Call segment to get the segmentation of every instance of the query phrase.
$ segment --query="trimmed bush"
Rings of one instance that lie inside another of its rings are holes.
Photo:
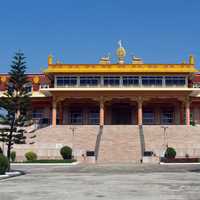
[[[10,157],[11,157],[11,161],[14,162],[15,162],[16,158],[16,152],[14,151],[12,151]]]
[[[172,159],[176,157],[176,152],[174,148],[170,147],[168,147],[165,153],[165,158]]]
[[[26,153],[25,156],[27,160],[28,161],[32,161],[37,160],[37,154],[31,151],[30,151]]]
[[[60,149],[60,153],[64,160],[65,159],[71,159],[72,157],[72,149],[70,147],[66,146],[65,146]]]
[[[9,166],[9,163],[7,157],[6,157],[2,154],[0,154],[0,175],[6,174],[5,173],[7,170]]]

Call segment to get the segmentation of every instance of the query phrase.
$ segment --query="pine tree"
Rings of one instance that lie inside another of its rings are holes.
[[[0,134],[0,141],[4,142],[7,146],[7,157],[10,162],[10,155],[13,144],[21,144],[25,143],[25,138],[24,134],[25,130],[25,126],[27,126],[30,121],[29,108],[30,110],[30,95],[25,86],[29,83],[26,73],[26,64],[24,54],[18,51],[13,58],[11,66],[11,69],[9,73],[9,79],[7,85],[7,89],[4,95],[0,100],[0,107],[5,110],[5,114],[0,114],[0,123],[2,126]]]

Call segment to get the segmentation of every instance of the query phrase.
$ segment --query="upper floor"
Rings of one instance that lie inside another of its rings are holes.
[[[34,96],[44,96],[48,93],[44,93],[44,91],[57,90],[66,91],[64,90],[91,89],[93,90],[98,89],[132,90],[136,89],[139,90],[163,89],[181,90],[191,88],[200,88],[200,75],[195,67],[195,60],[193,56],[190,56],[188,62],[183,62],[180,64],[144,64],[143,59],[133,56],[131,63],[125,63],[126,50],[119,41],[119,47],[116,52],[117,56],[117,63],[111,63],[110,55],[101,58],[99,64],[64,64],[59,61],[54,62],[52,54],[48,56],[48,67],[40,74],[28,74],[29,83],[25,85],[28,91]],[[0,74],[0,92],[5,91],[8,84],[11,89],[13,85],[9,85],[9,78],[7,74]]]

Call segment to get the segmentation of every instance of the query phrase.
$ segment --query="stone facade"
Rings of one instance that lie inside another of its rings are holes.
[[[144,147],[145,151],[153,151],[156,156],[159,157],[163,155],[167,145],[176,149],[178,157],[185,157],[187,153],[191,157],[200,157],[200,127],[198,126],[193,127],[181,126],[168,126],[164,135],[164,129],[160,126],[143,126],[143,130],[144,140],[141,140],[139,133],[139,126],[123,125],[104,125],[99,144],[97,163],[114,162],[124,162],[122,163],[130,162],[139,163],[142,158],[142,144]],[[54,128],[50,127],[40,129],[33,133],[28,133],[27,138],[27,144],[23,145],[15,145],[14,149],[17,153],[17,160],[24,160],[24,154],[28,151],[33,151],[37,153],[39,159],[60,159],[61,157],[59,152],[61,147],[65,145],[72,147],[76,159],[81,162],[94,161],[94,159],[86,156],[86,151],[95,151],[97,142],[97,137],[99,133],[99,126],[63,126],[65,125]],[[36,137],[32,136],[36,135]]]

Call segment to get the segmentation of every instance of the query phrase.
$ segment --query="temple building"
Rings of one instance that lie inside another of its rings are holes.
[[[35,123],[36,130],[26,134],[29,138],[27,144],[15,147],[19,153],[20,159],[26,150],[32,150],[37,152],[41,158],[55,158],[59,157],[58,149],[63,146],[67,145],[72,147],[75,158],[82,161],[89,159],[89,154],[93,154],[97,162],[120,161],[129,162],[136,162],[142,160],[145,151],[152,151],[155,155],[159,157],[167,146],[172,146],[177,149],[177,156],[183,156],[186,154],[193,156],[200,155],[200,139],[200,129],[198,125],[200,121],[200,75],[195,67],[195,59],[191,54],[189,61],[178,64],[145,64],[141,58],[133,56],[130,63],[125,63],[126,51],[120,42],[116,52],[117,56],[117,63],[112,63],[109,56],[102,57],[98,64],[64,64],[58,61],[54,63],[52,54],[48,56],[48,64],[45,70],[40,74],[28,74],[31,83],[26,86],[31,93],[32,105],[32,116]],[[0,74],[0,95],[3,95],[8,78],[8,74]],[[30,133],[36,134],[35,139],[31,139]]]

